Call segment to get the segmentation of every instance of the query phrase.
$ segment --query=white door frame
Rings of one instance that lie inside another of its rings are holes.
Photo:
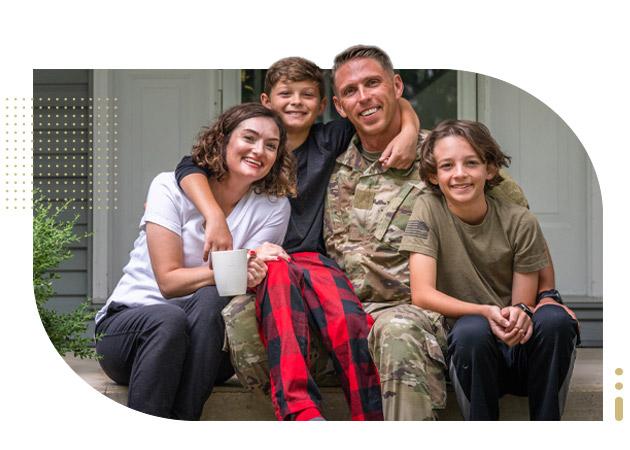
[[[477,120],[477,74],[472,72],[457,71],[457,115],[459,120]]]
[[[109,289],[111,277],[120,277],[119,273],[113,274],[111,253],[112,229],[111,211],[117,208],[118,195],[125,195],[117,192],[117,123],[116,119],[117,99],[113,97],[113,70],[95,69],[93,73],[93,91],[92,150],[91,199],[93,232],[92,241],[92,300],[95,305],[104,304],[111,293]],[[241,103],[241,70],[229,70],[213,70],[208,94],[212,100],[210,106],[209,117],[215,117],[230,106]],[[96,117],[103,111],[110,111],[109,117]]]
[[[104,304],[109,295],[108,288],[108,278],[111,272],[109,265],[110,221],[109,210],[116,207],[117,196],[97,197],[97,187],[103,187],[114,194],[116,183],[115,171],[96,171],[93,166],[92,175],[92,222],[93,226],[92,247],[92,301],[96,304]],[[111,95],[113,82],[111,70],[95,69],[93,73],[93,93],[94,105],[109,106],[111,110],[116,101]],[[100,122],[93,119],[92,137],[101,136],[107,136],[113,145],[106,153],[107,161],[113,167],[114,155],[117,150],[117,143],[115,130],[116,122],[112,121]],[[98,152],[97,139],[93,139],[93,156]]]

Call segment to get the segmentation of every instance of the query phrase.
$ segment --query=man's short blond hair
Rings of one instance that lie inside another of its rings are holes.
[[[354,59],[367,58],[377,61],[381,66],[384,69],[393,76],[394,74],[394,69],[390,57],[383,50],[378,47],[374,46],[357,45],[349,48],[340,53],[335,57],[331,74],[331,81],[336,93],[336,75],[341,66]]]

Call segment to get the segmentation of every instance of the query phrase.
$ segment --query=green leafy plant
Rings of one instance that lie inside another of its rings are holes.
[[[63,356],[67,353],[71,352],[82,359],[86,357],[98,359],[100,357],[91,346],[97,340],[101,339],[103,335],[98,335],[93,338],[85,336],[88,326],[87,322],[93,318],[96,312],[92,311],[90,298],[86,300],[74,311],[67,313],[60,313],[53,309],[49,309],[45,306],[49,299],[56,294],[52,286],[54,279],[59,279],[60,275],[53,272],[61,262],[73,256],[68,245],[90,236],[90,232],[79,237],[73,229],[79,215],[70,220],[62,220],[59,215],[68,208],[70,200],[53,210],[51,203],[45,201],[42,195],[35,191],[33,201],[34,216],[33,221],[33,286],[37,308],[45,330],[58,353]]]

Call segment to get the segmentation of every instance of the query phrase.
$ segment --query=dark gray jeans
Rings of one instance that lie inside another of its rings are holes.
[[[128,407],[138,411],[157,416],[183,420],[200,420],[204,404],[210,395],[215,384],[226,380],[234,373],[229,358],[229,354],[222,351],[225,326],[220,312],[230,301],[231,297],[220,297],[214,285],[200,288],[190,299],[168,301],[164,304],[130,308],[124,305],[111,303],[107,315],[96,325],[96,332],[106,334],[96,345],[97,352],[104,357],[99,362],[105,373],[117,383],[129,386],[128,397]]]

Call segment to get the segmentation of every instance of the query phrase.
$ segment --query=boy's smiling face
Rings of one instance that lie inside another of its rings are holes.
[[[321,99],[319,93],[319,89],[316,83],[311,81],[290,81],[283,78],[273,86],[269,95],[263,93],[261,96],[261,101],[263,105],[275,111],[280,115],[288,133],[295,133],[309,131],[318,116],[324,112],[327,103],[327,99]]]
[[[439,185],[440,189],[446,198],[450,208],[476,206],[481,200],[485,205],[484,191],[485,183],[496,175],[498,169],[493,165],[487,165],[465,138],[457,136],[447,136],[437,141],[434,146],[434,157],[438,173],[428,178],[431,183]]]

